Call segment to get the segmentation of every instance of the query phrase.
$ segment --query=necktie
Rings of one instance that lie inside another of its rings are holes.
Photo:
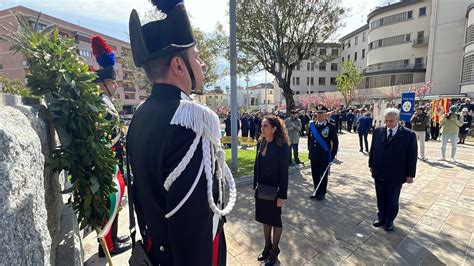
[[[387,139],[388,141],[392,139],[393,137],[393,129],[389,129],[389,135]]]

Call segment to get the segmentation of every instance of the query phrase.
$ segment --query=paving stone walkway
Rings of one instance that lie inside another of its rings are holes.
[[[418,161],[417,175],[414,183],[403,187],[400,199],[400,211],[395,223],[395,230],[391,232],[373,228],[370,223],[376,216],[376,203],[374,185],[367,165],[368,155],[359,152],[357,134],[344,133],[340,137],[340,151],[337,158],[340,162],[332,166],[326,200],[319,202],[309,199],[312,187],[311,170],[307,167],[294,171],[290,176],[288,200],[283,210],[283,233],[280,245],[280,265],[460,265],[474,265],[474,143],[458,145],[457,163],[437,161],[441,143],[432,141],[426,143],[426,153],[429,161]],[[228,252],[228,265],[261,265],[255,260],[263,246],[262,225],[254,221],[254,205],[253,192],[249,184],[238,189],[238,201],[233,211],[227,218],[226,233]],[[97,245],[92,235],[84,239],[86,265],[104,265],[106,260],[97,258]],[[125,207],[120,216],[120,234],[126,234],[128,229],[127,212]],[[126,265],[130,252],[113,257],[115,265]],[[305,150],[306,139],[302,139],[300,149]]]

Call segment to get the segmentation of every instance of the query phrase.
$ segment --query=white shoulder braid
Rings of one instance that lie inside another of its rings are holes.
[[[174,181],[179,177],[186,167],[193,156],[201,139],[202,141],[203,159],[201,163],[201,167],[191,188],[181,202],[170,212],[165,216],[168,218],[178,211],[179,209],[186,201],[192,193],[202,174],[203,169],[207,180],[207,193],[209,206],[215,214],[223,216],[228,214],[232,209],[235,204],[236,198],[236,190],[234,180],[231,172],[225,161],[225,154],[221,147],[220,138],[220,125],[218,116],[213,111],[206,107],[197,103],[182,99],[170,123],[172,125],[178,125],[192,130],[196,133],[196,137],[190,147],[186,154],[178,165],[165,180],[164,186],[166,190],[169,190]],[[229,188],[229,202],[225,208],[219,209],[215,204],[212,190],[213,186],[213,178],[215,174],[218,182],[219,194],[218,204],[222,207],[224,198],[224,185],[226,184]]]

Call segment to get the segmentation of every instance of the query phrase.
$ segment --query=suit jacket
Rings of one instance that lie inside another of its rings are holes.
[[[359,124],[357,129],[358,133],[363,134],[368,134],[369,130],[370,129],[372,124],[372,119],[369,117],[364,115],[362,116],[361,116],[359,120]]]
[[[254,179],[253,188],[255,189],[258,183],[260,184],[278,187],[278,192],[277,197],[283,199],[287,199],[288,177],[288,171],[290,156],[290,150],[288,144],[284,144],[279,145],[274,141],[268,143],[265,159],[272,164],[265,164],[260,162],[259,157],[260,150],[265,140],[260,140],[257,145],[257,152],[254,167]]]
[[[373,133],[372,142],[369,154],[369,166],[372,172],[372,177],[389,183],[398,184],[403,184],[406,180],[406,176],[415,177],[416,173],[417,155],[417,143],[415,133],[411,130],[401,126],[399,126],[398,130],[391,140],[387,140],[387,127],[382,127],[376,128]]]
[[[173,184],[167,192],[164,187],[164,182],[169,174],[175,169],[185,155],[192,143],[196,135],[192,130],[176,125],[170,125],[171,120],[180,103],[181,97],[181,90],[175,86],[164,84],[154,84],[151,95],[136,111],[130,125],[127,138],[127,147],[134,180],[131,190],[135,205],[141,234],[152,240],[153,248],[150,257],[154,265],[211,265],[212,259],[213,213],[208,203],[206,178],[204,172],[190,197],[177,213],[167,219],[165,215],[178,205],[190,189],[199,170],[202,159],[202,140],[199,144],[194,154],[186,168]]]

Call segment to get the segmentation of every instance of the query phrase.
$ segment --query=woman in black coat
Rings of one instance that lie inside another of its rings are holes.
[[[264,118],[261,125],[261,137],[257,146],[257,154],[254,167],[254,175],[255,205],[256,209],[255,214],[255,220],[263,224],[263,228],[265,240],[265,248],[257,259],[260,261],[266,261],[267,265],[273,265],[277,260],[280,250],[278,246],[282,232],[281,209],[287,197],[288,179],[288,169],[290,157],[289,143],[287,131],[282,120],[274,115],[269,115]],[[261,185],[271,186],[276,191],[276,195],[273,200],[265,199],[261,199],[263,193]],[[271,238],[271,233],[273,227],[273,244]]]

